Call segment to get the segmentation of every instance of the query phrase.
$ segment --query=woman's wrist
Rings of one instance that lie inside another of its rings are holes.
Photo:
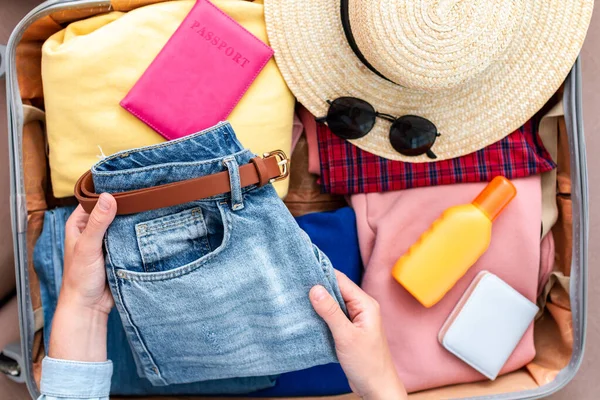
[[[90,362],[102,362],[107,360],[107,334],[108,312],[100,309],[88,307],[78,301],[75,294],[64,291],[59,296],[57,308],[53,319],[48,356],[54,358],[68,360]]]
[[[362,400],[388,400],[392,399],[397,400],[401,400],[408,399],[407,394],[403,387],[393,386],[388,387],[383,387],[376,390],[372,393],[361,397]]]
[[[408,398],[405,388],[395,372],[395,368],[392,368],[387,376],[379,376],[377,380],[370,385],[371,389],[367,392],[360,396],[362,400],[387,400],[391,399],[398,400],[403,400]]]

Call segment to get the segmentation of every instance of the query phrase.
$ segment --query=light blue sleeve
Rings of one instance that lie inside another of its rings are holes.
[[[65,400],[69,399],[88,400],[108,400],[109,396],[113,366],[111,361],[101,362],[82,362],[54,359],[49,357],[45,357],[42,362],[42,373],[40,389],[41,393],[39,400]]]

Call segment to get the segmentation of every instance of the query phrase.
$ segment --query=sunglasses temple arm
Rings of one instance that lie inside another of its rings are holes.
[[[318,123],[325,123],[327,119],[326,115],[325,117],[315,117],[315,121]]]
[[[376,111],[376,116],[386,120],[390,122],[395,122],[397,118],[396,118],[393,116],[388,114],[377,112]]]
[[[430,149],[428,151],[427,149],[426,155],[431,159],[437,159],[437,155]]]

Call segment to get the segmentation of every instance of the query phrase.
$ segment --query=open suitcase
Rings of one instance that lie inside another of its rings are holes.
[[[126,11],[162,0],[51,0],[42,4],[30,12],[18,25],[13,32],[1,62],[0,71],[6,68],[6,72],[11,180],[11,209],[21,334],[21,344],[3,350],[4,355],[14,359],[13,368],[5,368],[12,379],[26,383],[32,397],[37,397],[41,372],[41,361],[44,355],[42,336],[43,322],[38,281],[32,265],[33,247],[41,231],[44,211],[60,204],[45,193],[44,178],[47,165],[44,134],[29,135],[30,131],[24,124],[24,104],[43,108],[43,97],[41,83],[41,46],[46,38],[70,22],[113,10]],[[559,150],[557,199],[559,211],[558,221],[554,228],[556,244],[556,268],[567,277],[567,284],[557,285],[550,291],[548,303],[541,318],[536,321],[535,333],[536,358],[522,369],[498,378],[497,380],[445,387],[412,394],[410,399],[473,398],[500,399],[531,399],[544,397],[559,390],[573,378],[581,363],[584,349],[586,320],[586,292],[588,233],[588,193],[581,97],[581,70],[577,60],[561,91],[554,98],[563,97],[564,115],[557,120]],[[356,397],[351,394],[330,398],[349,400]]]

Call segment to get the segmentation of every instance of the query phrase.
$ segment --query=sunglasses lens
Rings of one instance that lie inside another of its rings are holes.
[[[331,102],[328,112],[326,120],[330,130],[336,135],[344,139],[358,139],[368,134],[375,124],[376,113],[373,107],[368,103],[359,99],[351,97],[340,97]]]
[[[426,119],[418,116],[410,115],[399,117],[392,125],[390,131],[390,141],[394,149],[403,155],[412,156],[416,156],[428,153],[428,152],[433,145],[438,135],[437,128],[433,123]]]

